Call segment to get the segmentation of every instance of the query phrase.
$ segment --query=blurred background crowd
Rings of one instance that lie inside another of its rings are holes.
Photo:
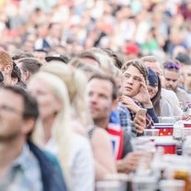
[[[35,0],[0,0],[0,146],[0,190],[7,191],[67,191],[101,191],[105,185],[109,191],[111,187],[116,191],[131,191],[126,182],[131,182],[134,186],[133,191],[142,191],[142,183],[148,186],[144,191],[165,190],[191,191],[191,166],[190,162],[191,151],[191,116],[191,0],[185,0]],[[172,185],[168,189],[165,185]]]
[[[0,29],[2,36],[0,44],[4,46],[11,51],[17,48],[21,48],[28,51],[35,49],[43,49],[47,50],[52,49],[60,51],[64,51],[71,55],[79,52],[85,48],[89,48],[93,46],[104,48],[110,48],[116,51],[120,50],[127,54],[137,55],[141,54],[144,55],[153,54],[162,56],[162,57],[175,55],[179,51],[190,53],[191,49],[191,29],[190,25],[191,13],[191,2],[187,0],[109,0],[105,1],[101,0],[45,0],[34,1],[30,0],[1,0],[0,17]]]

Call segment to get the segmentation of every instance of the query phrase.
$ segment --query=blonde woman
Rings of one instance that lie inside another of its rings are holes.
[[[73,107],[73,119],[76,123],[73,125],[81,125],[87,133],[88,132],[92,147],[95,160],[96,174],[96,180],[102,180],[106,175],[111,174],[116,172],[114,158],[112,155],[112,148],[109,136],[106,131],[100,128],[94,128],[92,120],[87,104],[86,96],[85,92],[87,84],[87,81],[82,71],[72,68],[69,66],[58,63],[50,64],[44,65],[40,70],[54,74],[60,77],[67,86],[70,97],[71,103]]]
[[[36,97],[39,105],[40,115],[40,120],[41,124],[36,129],[34,133],[34,141],[35,141],[49,151],[56,154],[60,160],[63,170],[64,174],[66,178],[68,187],[73,191],[94,191],[94,173],[93,160],[90,146],[88,140],[84,137],[74,132],[71,126],[71,117],[70,104],[67,89],[64,83],[56,76],[49,73],[43,72],[38,72],[31,78],[28,84],[28,88],[31,93]]]

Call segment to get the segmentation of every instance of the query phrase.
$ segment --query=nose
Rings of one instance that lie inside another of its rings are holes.
[[[97,102],[98,96],[95,95],[97,94],[91,94],[89,97],[89,103],[95,105]]]
[[[132,84],[133,84],[134,81],[132,76],[127,79],[127,83]]]

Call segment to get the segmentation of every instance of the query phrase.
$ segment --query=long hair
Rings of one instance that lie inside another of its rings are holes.
[[[69,96],[73,111],[73,116],[80,121],[83,126],[84,127],[88,127],[92,125],[93,124],[88,107],[86,99],[86,93],[87,79],[84,73],[78,69],[72,68],[69,66],[58,63],[50,64],[52,63],[45,65],[40,70],[48,72],[57,76],[65,83],[68,90]]]
[[[58,149],[58,155],[60,162],[61,160],[61,165],[66,178],[68,181],[70,186],[70,176],[69,161],[71,146],[71,142],[74,134],[72,130],[72,128],[70,124],[70,105],[69,98],[66,86],[64,84],[57,76],[44,72],[39,72],[32,76],[29,82],[29,84],[33,81],[37,82],[41,80],[47,84],[47,87],[53,95],[54,96],[60,101],[61,105],[61,110],[57,113],[52,127],[51,128],[52,138],[56,141],[56,145]],[[33,138],[34,142],[41,145],[43,143],[39,142],[42,141],[43,136],[42,127],[42,123],[41,126],[38,122],[38,124],[35,130],[34,129]]]
[[[157,74],[158,80],[158,90],[156,94],[151,100],[154,108],[158,116],[160,116],[161,111],[160,106],[161,91],[162,85],[161,87],[161,82],[159,77]]]

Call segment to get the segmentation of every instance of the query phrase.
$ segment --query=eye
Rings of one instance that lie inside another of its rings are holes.
[[[141,82],[141,78],[137,76],[136,77],[135,75],[134,80],[137,81]]]
[[[131,77],[131,74],[127,73],[123,76],[127,79]]]

